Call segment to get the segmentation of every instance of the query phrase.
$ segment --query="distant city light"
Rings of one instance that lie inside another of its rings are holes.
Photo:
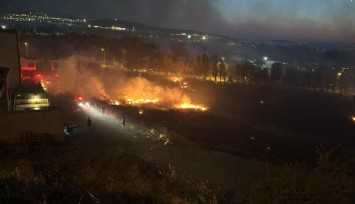
[[[1,25],[1,28],[5,30],[7,27],[6,25]]]
[[[203,35],[202,40],[206,40],[207,38],[208,37],[204,36]]]
[[[191,39],[191,35],[186,36],[189,38],[187,39]]]
[[[268,60],[268,57],[265,57],[263,58],[265,62],[266,61]]]

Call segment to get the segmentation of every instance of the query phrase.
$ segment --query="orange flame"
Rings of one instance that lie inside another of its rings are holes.
[[[176,83],[177,82],[181,82],[182,81],[182,77],[176,76],[172,76],[168,78],[169,80],[175,82]]]
[[[181,109],[190,109],[195,110],[206,111],[207,109],[208,108],[202,105],[196,104],[183,103],[181,104],[176,108]]]
[[[145,98],[145,99],[143,98],[135,100],[130,98],[128,98],[126,99],[128,103],[134,105],[138,105],[152,103],[154,104],[159,102],[159,99],[153,99]]]

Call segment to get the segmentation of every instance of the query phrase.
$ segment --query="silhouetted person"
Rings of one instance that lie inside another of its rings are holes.
[[[123,117],[122,122],[123,126],[125,126],[126,119],[124,118],[126,117]]]
[[[90,127],[92,126],[92,122],[90,118],[91,117],[88,117],[87,122],[87,126]]]

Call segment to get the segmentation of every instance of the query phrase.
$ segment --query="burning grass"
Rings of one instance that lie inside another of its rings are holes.
[[[209,107],[199,104],[194,104],[186,102],[181,102],[180,104],[174,105],[170,107],[164,107],[164,102],[158,99],[139,99],[135,100],[130,98],[128,98],[124,101],[119,102],[119,101],[115,99],[111,99],[106,102],[111,105],[128,105],[140,107],[143,106],[149,106],[153,108],[164,109],[171,109],[186,110],[203,111],[207,111]]]
[[[191,110],[206,111],[207,109],[207,107],[206,106],[195,104],[183,103],[181,104],[175,108],[180,109],[185,110],[183,109]]]
[[[190,96],[184,91],[180,88],[172,88],[158,85],[144,78],[140,77],[130,79],[125,86],[117,90],[115,96],[116,99],[111,99],[107,101],[111,105],[124,105],[137,106],[139,107],[144,106],[148,106],[152,108],[163,109],[174,109],[187,110],[204,111],[208,110],[207,106],[200,104],[194,104]]]

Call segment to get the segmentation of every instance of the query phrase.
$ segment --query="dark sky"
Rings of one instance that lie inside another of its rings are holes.
[[[173,28],[191,29],[227,35],[232,37],[253,39],[274,39],[307,40],[345,42],[355,42],[355,1],[349,0],[0,0],[3,10],[8,10],[9,5],[13,11],[41,11],[58,14],[66,14],[82,18],[113,18],[144,23],[150,25]]]

